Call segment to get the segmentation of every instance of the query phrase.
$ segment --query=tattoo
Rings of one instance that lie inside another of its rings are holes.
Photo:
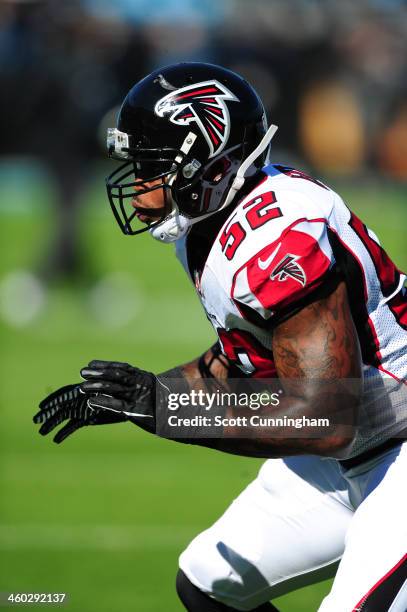
[[[306,307],[297,314],[276,328],[273,337],[273,350],[277,371],[280,378],[314,378],[328,380],[344,378],[359,378],[361,374],[361,362],[360,349],[356,332],[349,308],[345,283],[341,283],[331,295]]]

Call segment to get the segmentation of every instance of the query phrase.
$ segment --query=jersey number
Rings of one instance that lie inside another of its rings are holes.
[[[244,205],[243,209],[248,209],[245,216],[248,223],[251,229],[255,230],[271,220],[282,216],[281,208],[272,206],[277,202],[274,192],[268,192],[251,200]],[[225,228],[220,238],[220,244],[225,255],[229,261],[234,257],[237,249],[244,240],[246,236],[246,232],[240,222],[236,221]]]

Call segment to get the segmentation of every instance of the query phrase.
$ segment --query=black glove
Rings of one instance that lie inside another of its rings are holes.
[[[120,422],[127,420],[125,415],[95,409],[88,405],[89,395],[80,391],[80,384],[71,384],[61,388],[47,396],[39,405],[40,410],[33,418],[34,423],[42,425],[38,432],[42,435],[46,435],[50,432],[58,425],[69,418],[68,423],[63,426],[57,433],[54,438],[54,442],[59,444],[70,435],[83,426],[94,425],[108,424]]]
[[[156,392],[156,386],[162,386],[154,374],[132,366],[126,363],[94,360],[81,370],[81,376],[86,380],[80,386],[81,390],[89,396],[88,406],[97,410],[104,410],[119,414],[127,418],[143,428],[151,432],[155,432]],[[162,388],[165,394],[166,389]]]

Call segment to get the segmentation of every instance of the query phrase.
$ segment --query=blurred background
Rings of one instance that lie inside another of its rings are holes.
[[[1,408],[2,412],[0,538],[1,559],[0,591],[68,592],[71,612],[125,610],[148,612],[181,610],[173,589],[178,555],[193,536],[213,522],[257,472],[260,462],[156,439],[128,424],[81,430],[60,447],[38,436],[30,420],[40,398],[59,386],[78,380],[78,370],[92,358],[124,360],[158,372],[195,357],[214,341],[214,335],[170,247],[155,243],[149,236],[123,237],[115,223],[104,190],[104,178],[114,167],[105,154],[105,127],[114,125],[118,105],[133,83],[156,67],[184,59],[220,63],[243,74],[262,95],[270,119],[281,128],[273,141],[272,161],[299,167],[329,183],[380,237],[385,247],[401,268],[407,268],[405,231],[407,167],[407,4],[401,0],[165,0],[0,0],[0,219],[2,254],[0,261],[0,322],[2,353]],[[329,581],[286,596],[276,602],[283,612],[313,612],[329,589]]]

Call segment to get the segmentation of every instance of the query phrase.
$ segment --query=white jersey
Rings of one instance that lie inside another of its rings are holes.
[[[398,270],[382,248],[377,238],[347,207],[340,196],[320,182],[299,171],[279,165],[270,165],[263,169],[263,179],[233,210],[215,238],[202,270],[190,270],[187,263],[189,250],[194,249],[193,241],[187,238],[177,242],[177,254],[194,282],[203,306],[218,336],[225,355],[246,373],[254,377],[276,377],[272,348],[272,331],[274,326],[332,287],[340,275],[346,282],[352,315],[359,338],[364,366],[365,400],[362,406],[362,421],[357,440],[349,456],[354,456],[395,435],[407,427],[406,385],[407,377],[407,295],[404,284],[407,277]],[[383,387],[390,382],[393,386],[390,403],[388,390]]]

